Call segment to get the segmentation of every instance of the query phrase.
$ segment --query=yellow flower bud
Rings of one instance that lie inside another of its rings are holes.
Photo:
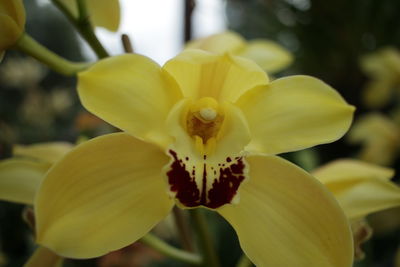
[[[5,49],[6,49],[14,44],[18,39],[24,31],[25,19],[25,12],[22,0],[0,0],[0,59]]]

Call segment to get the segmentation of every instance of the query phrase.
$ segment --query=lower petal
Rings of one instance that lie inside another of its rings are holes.
[[[249,182],[242,185],[240,202],[236,205],[227,205],[217,211],[230,223],[237,232],[242,248],[249,258],[258,266],[290,266],[307,267],[311,266],[328,267],[348,267],[352,265],[353,247],[351,232],[347,219],[330,193],[319,183],[307,173],[290,163],[278,157],[248,157],[250,168],[250,177]]]
[[[37,221],[37,242],[51,249],[60,255],[72,258],[89,258],[99,256],[118,249],[132,243],[144,235],[170,212],[174,202],[167,197],[165,182],[162,178],[161,173],[162,167],[167,163],[168,159],[156,146],[140,141],[124,133],[117,133],[99,137],[86,142],[78,146],[68,154],[51,169],[43,182],[35,202],[35,213]]]
[[[25,204],[29,205],[33,204],[34,198],[41,182],[50,166],[49,164],[40,162],[31,161],[23,159],[8,159],[0,162],[0,199],[3,200]]]

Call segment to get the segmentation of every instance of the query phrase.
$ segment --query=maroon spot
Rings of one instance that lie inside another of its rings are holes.
[[[242,158],[238,158],[236,163],[230,165],[229,167],[220,169],[220,175],[219,179],[215,179],[214,183],[208,193],[208,198],[209,200],[206,206],[214,209],[231,202],[233,198],[236,194],[239,187],[245,178],[244,175],[244,171],[245,165]]]
[[[227,157],[226,160],[228,163],[231,162],[231,158],[229,157]]]
[[[194,179],[186,169],[184,164],[177,158],[177,153],[170,149],[169,152],[174,159],[173,163],[171,165],[171,170],[167,171],[168,181],[170,185],[170,190],[176,193],[176,198],[184,205],[188,207],[193,207],[199,205],[200,192]],[[192,173],[194,178],[195,169],[193,170]]]

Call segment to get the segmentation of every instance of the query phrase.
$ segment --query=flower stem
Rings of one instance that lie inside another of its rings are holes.
[[[182,243],[182,247],[187,251],[192,252],[194,251],[192,243],[192,239],[190,233],[189,227],[185,217],[184,218],[183,210],[182,210],[176,206],[173,209],[173,214],[178,232],[180,239]]]
[[[219,262],[210,233],[208,227],[203,211],[199,208],[194,209],[189,209],[189,213],[191,217],[193,225],[197,233],[198,244],[202,252],[204,259],[204,266],[213,267],[218,267],[220,266]]]
[[[39,61],[43,63],[49,67],[53,70],[59,73],[67,76],[71,76],[84,69],[89,66],[89,63],[78,63],[69,61],[57,55],[43,46],[32,38],[28,34],[24,33],[13,47],[33,57]]]
[[[184,251],[176,248],[170,245],[164,241],[160,239],[154,235],[150,233],[148,233],[148,234],[141,238],[140,241],[141,242],[149,246],[163,254],[172,258],[189,264],[196,265],[200,265],[202,264],[202,260],[200,256],[196,254]]]
[[[78,31],[80,34],[86,41],[96,54],[98,58],[104,58],[109,56],[108,52],[105,49],[100,42],[95,34],[92,26],[90,22],[85,0],[76,0],[78,8],[79,13],[78,17],[74,16],[68,8],[59,0],[52,0],[53,4],[58,7],[58,9],[62,12]]]
[[[237,267],[248,267],[252,266],[252,262],[249,259],[244,253],[239,260],[236,266]]]

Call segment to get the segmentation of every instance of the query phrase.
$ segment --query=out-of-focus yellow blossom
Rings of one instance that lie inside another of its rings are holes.
[[[379,108],[385,105],[396,93],[399,98],[400,90],[400,54],[398,50],[392,47],[387,47],[365,56],[361,59],[361,69],[367,74],[370,79],[364,91],[363,98],[365,105],[372,108]]]
[[[120,7],[119,0],[86,0],[88,12],[90,17],[90,21],[92,22],[94,26],[102,27],[114,32],[118,30],[120,22]],[[74,16],[78,17],[78,9],[77,5],[76,0],[60,0],[70,11]]]
[[[13,152],[14,157],[12,158],[0,161],[0,199],[3,200],[25,204],[32,205],[34,198],[39,186],[48,170],[52,165],[72,148],[72,144],[61,142],[55,142],[51,143],[43,143],[25,146],[21,145],[15,145]]]
[[[24,146],[25,145],[16,145],[13,150],[13,158],[0,161],[0,200],[2,200],[24,204],[33,205],[34,199],[40,185],[45,176],[45,174],[52,165],[69,151],[72,149],[73,145],[65,142],[50,142]],[[44,247],[39,247],[24,266],[26,267],[61,266],[62,258]]]
[[[293,61],[293,57],[290,52],[275,42],[264,39],[257,39],[246,41],[243,37],[236,33],[231,31],[229,31],[222,33],[213,35],[188,42],[186,47],[189,49],[200,49],[215,53],[224,53],[228,52],[238,56],[245,57],[255,62],[267,72],[271,74],[282,70],[290,65]]]
[[[182,208],[206,207],[221,214],[236,230],[243,250],[257,266],[328,266],[343,267],[352,265],[353,245],[348,221],[332,195],[314,178],[293,164],[273,155],[334,141],[342,136],[350,126],[354,108],[346,103],[338,93],[320,80],[306,76],[292,76],[270,82],[266,73],[255,62],[228,54],[214,54],[199,50],[186,50],[161,67],[145,56],[128,54],[101,60],[78,76],[78,91],[83,105],[89,110],[111,124],[125,131],[95,138],[79,145],[51,168],[41,186],[35,202],[37,242],[66,257],[87,258],[99,256],[128,245],[142,237],[168,214],[175,204]]]
[[[400,127],[389,118],[379,113],[370,113],[358,119],[354,124],[349,132],[347,138],[349,142],[362,145],[361,150],[358,155],[359,158],[363,160],[381,165],[390,165],[399,153],[400,145]]]
[[[392,169],[351,159],[340,159],[332,162],[313,171],[313,175],[323,183],[334,195],[352,224],[354,238],[355,254],[355,259],[362,259],[364,255],[360,245],[371,237],[372,231],[369,226],[364,220],[367,215],[387,209],[400,206],[400,187],[390,181],[394,174]]]
[[[25,11],[22,0],[0,0],[0,61],[3,56],[5,50],[15,44],[24,31],[25,21]]]

